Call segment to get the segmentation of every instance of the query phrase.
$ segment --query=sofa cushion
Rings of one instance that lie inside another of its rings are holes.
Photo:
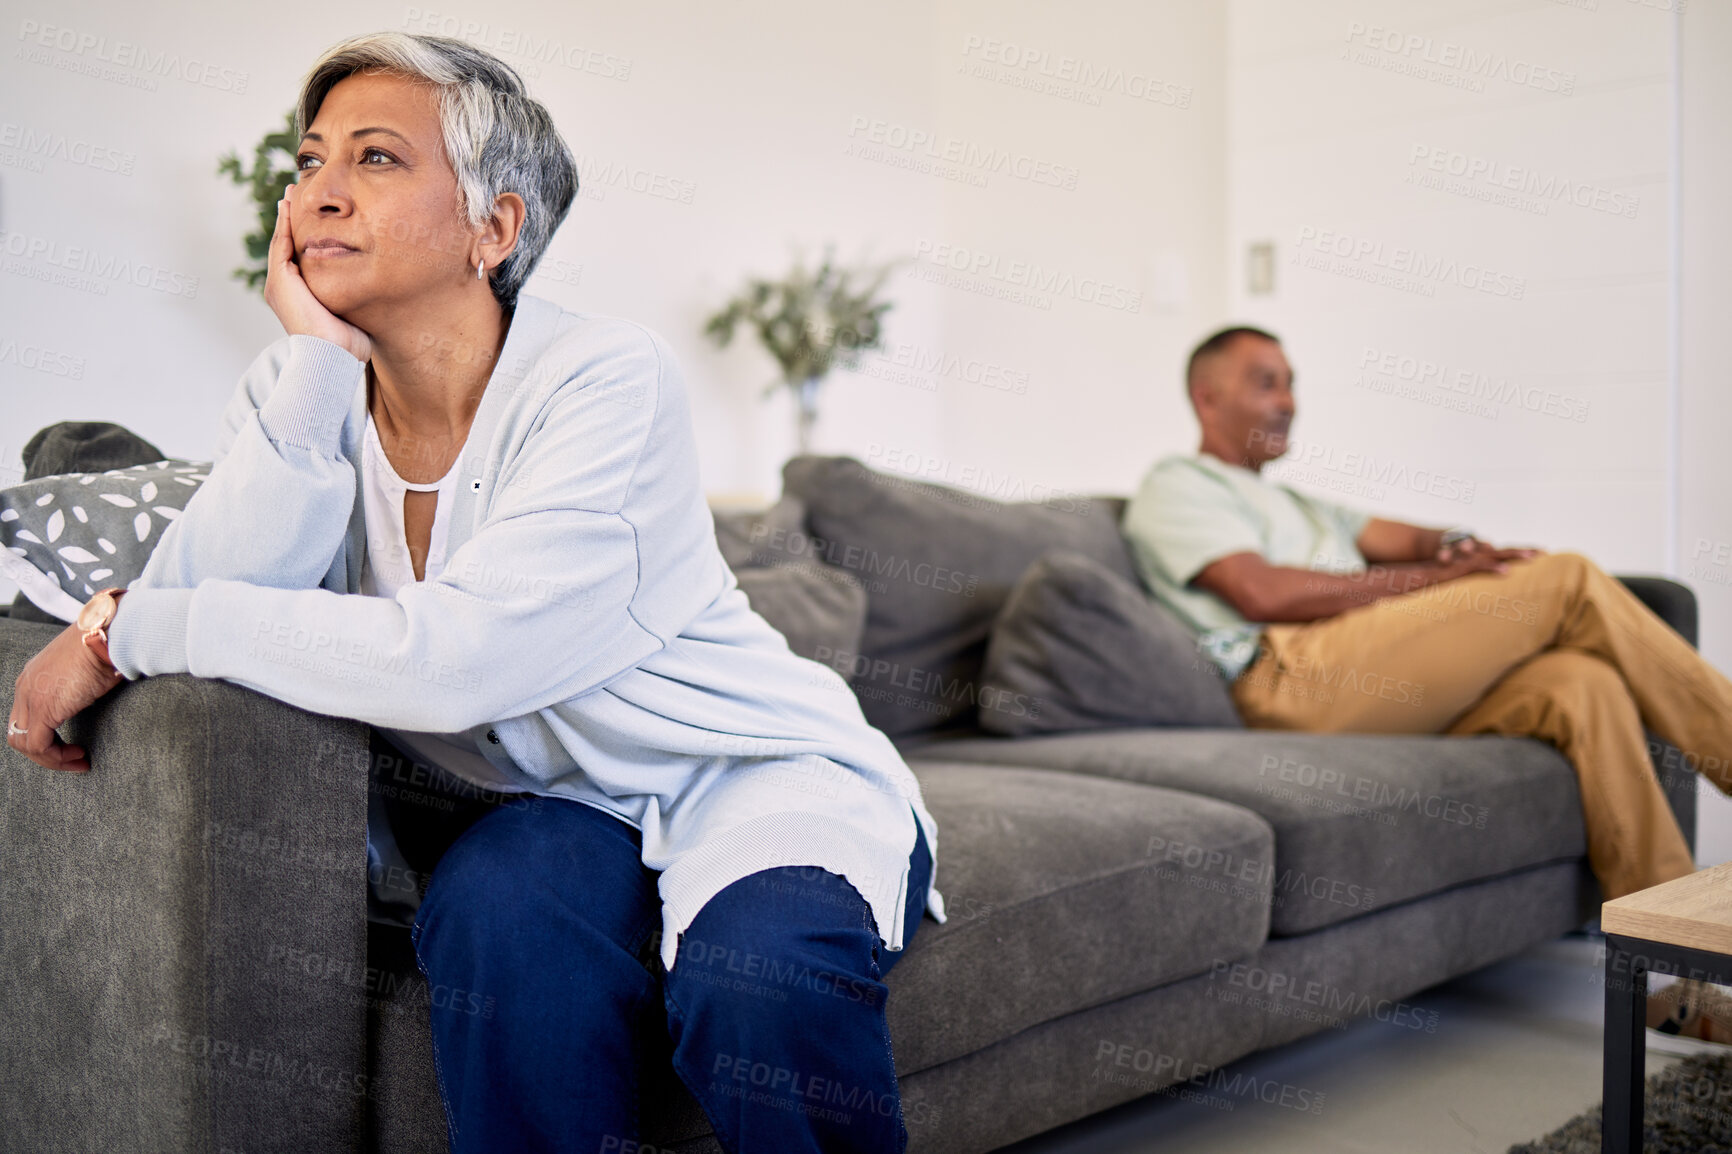
[[[924,761],[910,763],[937,828],[935,883],[945,900],[946,923],[923,918],[907,952],[885,979],[892,992],[888,1005],[898,1073],[911,1073],[981,1049],[1039,1023],[1209,970],[1218,960],[1249,956],[1265,940],[1269,906],[1268,876],[1235,882],[1245,863],[1269,861],[1274,838],[1266,822],[1247,809],[1191,793],[1042,770]]]
[[[1009,736],[1131,726],[1243,727],[1227,685],[1208,658],[1200,653],[1190,630],[1140,587],[1084,554],[1054,549],[1041,556],[1020,578],[992,628],[981,675],[979,725],[984,731]]]
[[[796,655],[827,662],[834,653],[857,651],[867,611],[867,595],[858,577],[824,564],[810,563],[802,565],[739,569],[735,574],[739,586],[746,594],[752,608],[782,634]]]
[[[1498,736],[1325,735],[1263,730],[1138,729],[1017,738],[930,739],[901,747],[911,766],[926,758],[1000,766],[1028,765],[1186,790],[1243,806],[1261,815],[1275,830],[1275,851],[1268,878],[1273,890],[1272,936],[1299,934],[1462,884],[1586,854],[1579,789],[1572,766],[1555,747],[1534,739]]]
[[[1123,501],[1067,495],[1010,504],[971,492],[875,471],[853,458],[799,456],[783,466],[784,490],[806,503],[806,534],[792,534],[764,545],[846,568],[866,581],[869,606],[860,652],[839,658],[834,667],[851,679],[868,721],[892,736],[949,728],[974,728],[979,671],[993,621],[1021,574],[1047,549],[1057,547],[1083,552],[1130,580],[1136,577],[1117,525]]]

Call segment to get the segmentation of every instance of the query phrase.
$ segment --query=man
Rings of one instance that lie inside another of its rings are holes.
[[[1293,372],[1276,337],[1259,329],[1238,326],[1217,332],[1193,350],[1186,382],[1203,434],[1197,456],[1168,456],[1150,469],[1124,514],[1123,531],[1146,588],[1197,632],[1199,647],[1229,680],[1234,701],[1247,726],[1300,731],[1525,735],[1554,743],[1578,771],[1591,868],[1608,900],[1687,874],[1695,865],[1652,769],[1643,724],[1673,744],[1722,791],[1732,792],[1732,683],[1614,578],[1579,553],[1493,547],[1463,529],[1438,530],[1380,518],[1263,478],[1261,466],[1285,453],[1294,412]],[[1658,1026],[1672,1010],[1671,1031],[1732,1038],[1732,1015],[1701,1003],[1716,1000],[1700,984],[1680,982],[1651,1002]]]

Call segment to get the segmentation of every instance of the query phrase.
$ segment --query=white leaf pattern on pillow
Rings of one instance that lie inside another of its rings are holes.
[[[212,470],[208,463],[164,460],[155,463],[81,474],[64,474],[11,485],[0,476],[0,545],[8,561],[15,556],[41,576],[34,595],[24,590],[41,607],[55,613],[66,595],[77,597],[81,587],[86,595],[103,585],[124,585],[137,576],[163,534],[155,530],[174,522]],[[81,487],[99,481],[103,484],[84,492]],[[180,484],[173,488],[164,482],[171,476]]]

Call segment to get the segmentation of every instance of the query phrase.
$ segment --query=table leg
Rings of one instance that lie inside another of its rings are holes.
[[[1648,981],[1647,958],[1635,957],[1609,938],[1605,988],[1602,1154],[1641,1154],[1644,1099],[1646,998]]]

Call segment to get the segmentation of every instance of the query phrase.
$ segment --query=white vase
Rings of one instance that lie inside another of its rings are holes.
[[[812,431],[817,419],[817,399],[822,377],[812,376],[806,378],[794,387],[796,410],[797,454],[806,455],[811,452]]]

